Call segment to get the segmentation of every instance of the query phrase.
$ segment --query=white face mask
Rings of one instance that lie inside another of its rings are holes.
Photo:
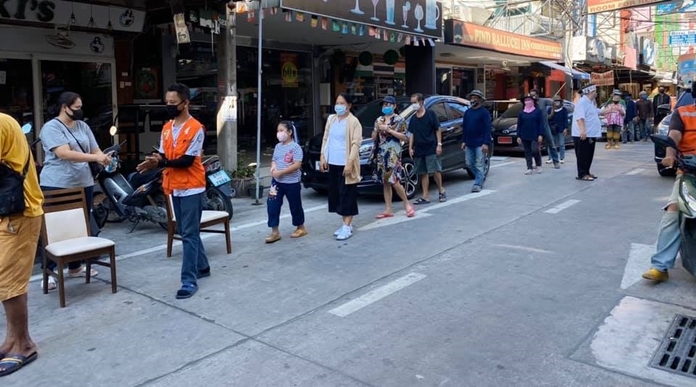
[[[420,104],[418,103],[412,103],[411,107],[415,110],[419,110],[420,108]]]
[[[288,134],[285,132],[277,132],[277,138],[280,142],[284,142],[287,141],[288,137]]]

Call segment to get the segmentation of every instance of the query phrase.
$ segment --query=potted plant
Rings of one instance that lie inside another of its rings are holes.
[[[245,157],[239,156],[237,169],[231,173],[232,179],[231,187],[235,189],[237,197],[247,196],[249,192],[249,187],[253,186],[253,181],[256,171],[256,163],[249,163]]]

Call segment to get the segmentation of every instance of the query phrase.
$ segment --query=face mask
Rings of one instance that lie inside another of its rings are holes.
[[[613,101],[612,100],[613,104],[619,104],[620,101]]]
[[[178,117],[181,113],[181,111],[177,109],[179,105],[167,105],[166,108],[167,113],[170,119],[174,119]]]
[[[346,113],[347,109],[348,108],[344,105],[340,105],[336,104],[334,108],[335,112],[339,115],[342,115]]]
[[[659,90],[660,95],[661,94],[665,93],[665,90]]]
[[[394,110],[394,108],[390,106],[385,106],[383,107],[382,108],[382,113],[386,115],[390,115],[393,114]]]
[[[68,108],[72,113],[73,114],[66,113],[71,120],[76,121],[83,120],[84,118],[84,114],[82,110],[83,109],[76,109]]]
[[[645,95],[644,95],[640,97],[642,98],[640,99],[647,100],[647,96]]]
[[[554,104],[556,106],[561,106],[561,102],[559,101],[555,101]]]
[[[524,101],[524,103],[526,108],[530,108],[534,107],[534,102],[535,101],[531,100],[528,99]]]
[[[419,110],[420,108],[420,104],[418,103],[412,103],[411,107],[415,110]]]
[[[288,137],[288,134],[285,132],[277,132],[277,138],[280,142],[284,142],[287,141]]]

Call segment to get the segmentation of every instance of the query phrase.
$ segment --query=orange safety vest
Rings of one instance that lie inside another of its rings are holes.
[[[696,105],[693,104],[680,107],[677,110],[683,123],[684,129],[681,142],[679,144],[679,149],[687,150],[686,154],[693,154],[696,149]]]
[[[170,194],[176,189],[183,189],[205,188],[206,184],[205,170],[202,164],[201,157],[199,154],[189,168],[166,168],[163,172],[163,189],[166,194]],[[167,160],[173,160],[185,155],[191,143],[202,128],[202,124],[192,117],[186,122],[179,132],[175,147],[173,132],[173,120],[166,123],[163,128],[162,135],[162,146]]]

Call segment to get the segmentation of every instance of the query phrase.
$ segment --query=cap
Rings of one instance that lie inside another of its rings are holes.
[[[552,99],[554,100],[552,101],[560,101],[563,99],[558,95],[554,95]]]
[[[483,93],[480,90],[476,89],[469,93],[467,97],[469,98],[472,96],[476,96],[482,99],[485,99],[485,97]]]
[[[596,85],[592,84],[591,84],[582,88],[583,95],[584,94],[589,94],[596,91],[597,87]]]
[[[392,96],[385,96],[382,101],[384,103],[396,104],[397,103],[395,98]]]
[[[522,101],[524,101],[528,99],[530,99],[534,100],[534,96],[533,96],[530,94],[525,94],[522,99]]]

